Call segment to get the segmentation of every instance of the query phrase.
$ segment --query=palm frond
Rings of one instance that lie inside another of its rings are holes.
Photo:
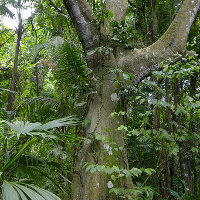
[[[4,181],[2,187],[2,200],[21,200],[21,199],[25,200],[29,199],[32,200],[36,200],[40,199],[41,200],[61,200],[59,197],[48,191],[38,187],[30,184],[26,184],[17,182],[12,182]]]
[[[56,109],[60,104],[61,103],[57,100],[49,97],[41,96],[37,96],[39,97],[35,97],[29,98],[21,102],[16,109],[15,112],[17,112],[17,111],[20,107],[24,107],[26,105],[36,104],[39,105],[41,104],[41,106],[47,107],[49,106]],[[37,109],[36,107],[35,109]]]
[[[16,153],[12,155],[8,161],[0,170],[1,173],[2,171],[1,176],[2,174],[2,173],[6,171],[9,167],[11,167],[14,162],[18,159],[19,159],[19,158],[27,149],[28,148],[34,143],[36,142],[37,138],[33,137],[34,138],[30,137],[17,151]]]
[[[55,180],[48,175],[48,174],[37,168],[32,166],[29,166],[30,169],[34,169],[33,170],[38,172],[45,177],[46,177],[50,180],[51,180],[53,184],[57,187],[59,188],[57,189],[59,189],[63,192],[65,191],[57,184]]]
[[[34,53],[34,57],[35,57],[37,56],[39,52],[48,47],[51,47],[52,46],[56,48],[57,50],[62,44],[63,46],[64,40],[62,37],[58,36],[55,37],[53,37],[50,41],[42,43],[35,45]]]
[[[37,114],[41,113],[41,111],[46,114],[45,116],[52,115],[58,115],[61,109],[61,103],[58,99],[42,96],[37,96],[39,97],[28,98],[24,100],[19,104],[15,110],[14,109],[13,115],[18,114],[24,115],[29,118],[33,118],[30,116],[34,116],[34,114],[39,113]],[[44,117],[44,115],[42,116]]]
[[[65,87],[69,89],[72,84],[78,86],[76,85],[80,85],[84,79],[83,77],[85,77],[85,62],[82,58],[80,54],[77,50],[75,46],[68,44],[70,43],[66,43],[56,52],[57,62],[56,69],[54,72],[55,77],[57,81],[60,85],[65,85]],[[82,81],[81,79],[82,77]]]
[[[15,200],[20,200],[18,194],[18,192],[6,181],[4,181],[2,187],[2,194],[1,199],[4,200],[12,200],[10,199]]]
[[[81,122],[76,118],[72,116],[68,117],[67,117],[51,121],[45,124],[40,126],[39,129],[40,130],[46,130],[58,127],[65,126],[77,125],[77,124]]]
[[[8,8],[5,4],[6,3],[4,3],[0,5],[0,14],[4,16],[10,17],[12,20],[14,18],[15,14],[9,9]]]
[[[20,165],[27,166],[27,167],[32,166],[40,167],[41,166],[47,168],[48,170],[50,165],[58,168],[60,167],[60,164],[56,162],[53,161],[40,159],[33,156],[27,155],[22,155],[19,160]]]
[[[11,123],[7,121],[4,122],[9,126],[10,126],[11,129],[16,133],[18,138],[19,138],[21,134],[28,134],[34,130],[37,130],[41,125],[41,123],[37,122],[36,123],[24,122],[23,121],[21,122],[17,120],[18,121],[16,121],[12,123]]]
[[[67,117],[54,120],[42,125],[41,123],[37,122],[33,123],[27,122],[22,122],[18,121],[18,120],[12,123],[7,121],[4,122],[16,133],[18,138],[19,138],[21,134],[25,135],[29,135],[34,136],[40,135],[48,137],[48,135],[49,133],[45,131],[47,130],[63,126],[67,126],[76,125],[81,122],[76,118],[72,116],[68,117]]]
[[[2,88],[0,88],[1,91],[2,90],[1,92],[0,90],[0,93],[3,91],[9,92],[12,93],[17,93],[14,91],[12,91],[8,89]]]

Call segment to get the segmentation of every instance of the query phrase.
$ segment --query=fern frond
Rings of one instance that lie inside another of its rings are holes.
[[[58,108],[56,107],[60,106],[60,102],[57,100],[49,97],[41,96],[37,96],[39,97],[34,97],[26,99],[19,104],[15,111],[17,111],[20,107],[24,107],[25,105],[38,104],[36,105],[41,104],[39,105],[43,104],[44,107],[50,106],[54,108]]]
[[[56,48],[57,49],[64,44],[64,39],[61,37],[57,36],[52,38],[50,38],[52,39],[48,41],[43,43],[38,43],[40,44],[35,45],[34,52],[34,57],[35,57],[37,56],[39,52],[48,47],[51,47],[52,46]]]

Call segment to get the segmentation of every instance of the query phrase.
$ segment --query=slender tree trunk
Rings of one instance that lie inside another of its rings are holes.
[[[158,22],[156,14],[156,0],[151,0],[152,15],[153,25],[153,38],[152,42],[155,42],[157,33],[158,31]]]
[[[39,95],[39,83],[38,70],[38,65],[37,62],[35,67],[36,81],[36,92],[38,98]]]
[[[168,113],[166,117],[166,121],[168,129],[169,130],[167,130],[169,134],[171,134],[173,130],[172,123],[171,124],[172,120],[172,112],[171,108],[167,108],[167,113]],[[172,84],[169,78],[166,78],[165,82],[165,86],[166,98],[167,103],[171,104],[170,89],[170,84]],[[174,189],[172,188],[173,184],[174,170],[174,161],[175,160],[171,159],[169,161],[169,167],[170,179],[169,183],[170,181],[170,187],[168,188]]]
[[[186,191],[192,193],[193,190],[191,176],[191,172],[190,174],[191,170],[190,161],[186,158],[188,158],[187,151],[187,149],[183,143],[180,143],[179,146],[179,159],[181,171],[181,179],[185,181],[186,188],[184,189],[188,190]]]
[[[19,11],[18,16],[18,18],[19,22],[17,32],[17,38],[15,54],[14,61],[14,65],[12,74],[12,78],[11,82],[10,91],[13,91],[9,93],[8,98],[7,111],[11,111],[12,109],[13,104],[15,96],[15,94],[13,93],[15,90],[16,79],[18,64],[19,51],[20,45],[22,34],[22,27],[23,29],[22,22],[21,14]]]
[[[170,187],[170,180],[168,159],[167,153],[165,149],[166,148],[162,148],[162,150],[160,152],[159,169],[160,183],[161,189],[162,199],[169,199],[169,194],[168,190]]]
[[[159,153],[159,169],[160,185],[161,189],[162,199],[168,199],[169,197],[168,189],[170,188],[170,182],[169,167],[167,153],[164,147],[162,147],[162,149]],[[153,128],[157,130],[158,131],[160,127],[161,129],[160,114],[161,112],[159,107],[155,107],[157,108],[154,108],[154,117]],[[155,98],[158,100],[160,100],[160,95],[158,90],[155,86],[153,89],[154,89]],[[156,77],[151,77],[153,78],[153,81],[157,82],[159,85],[159,80],[156,79]],[[162,141],[162,143],[160,144],[162,144],[166,141]]]
[[[177,141],[177,142],[179,146],[179,155],[178,153],[179,158],[181,173],[181,179],[185,181],[186,186],[186,190],[189,192],[192,192],[192,184],[190,171],[191,169],[190,164],[188,158],[187,152],[188,152],[187,148],[183,142],[181,141]],[[175,80],[174,87],[174,100],[175,110],[177,109],[179,104],[180,104],[182,93],[181,95],[182,87],[182,82],[180,81],[176,78]],[[178,127],[174,127],[174,128],[179,136],[179,138],[182,134],[182,129],[184,122],[185,124],[183,117],[181,117],[181,114],[176,115],[178,116],[174,116],[174,118],[176,122],[178,125]]]

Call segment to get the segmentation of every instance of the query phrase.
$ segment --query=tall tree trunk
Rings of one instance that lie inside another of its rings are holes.
[[[179,155],[178,153],[179,158],[181,173],[181,179],[185,181],[186,186],[186,190],[189,192],[192,192],[192,184],[190,171],[191,169],[190,164],[187,153],[188,152],[187,148],[183,142],[181,141],[177,141],[177,142],[179,146]],[[182,94],[181,93],[182,89],[182,85],[181,81],[178,80],[178,78],[175,79],[174,88],[174,99],[175,111],[180,103]],[[184,118],[183,120],[181,114],[176,115],[178,116],[174,116],[174,118],[178,126],[174,128],[179,136],[183,135],[182,134],[182,129],[184,122]]]
[[[191,170],[190,161],[188,159],[187,151],[187,147],[185,147],[185,145],[181,142],[179,145],[179,159],[181,171],[181,179],[185,181],[186,188],[185,188],[187,192],[192,193],[193,191],[191,175]]]
[[[169,199],[169,193],[168,191],[170,187],[170,179],[169,168],[167,152],[166,152],[165,148],[161,148],[163,149],[158,153],[160,153],[159,158],[159,169],[160,183],[161,189],[162,199]]]
[[[21,39],[22,37],[22,27],[23,29],[21,14],[20,11],[18,14],[18,18],[19,22],[17,30],[17,38],[15,54],[14,61],[14,65],[12,73],[12,78],[11,82],[10,91],[13,91],[9,93],[8,98],[7,111],[11,111],[12,109],[13,104],[15,95],[14,93],[15,89],[16,79],[18,64],[19,51]]]
[[[152,35],[153,39],[152,41],[155,42],[157,33],[158,31],[158,22],[156,14],[156,0],[151,0],[152,15],[153,25],[153,37]]]
[[[82,151],[79,155],[77,161],[74,172],[73,183],[73,190],[72,188],[74,194],[73,199],[81,199],[85,200],[102,199],[100,200],[109,199],[119,199],[115,194],[109,194],[108,182],[111,181],[113,182],[114,187],[133,188],[133,185],[129,176],[126,181],[119,180],[121,181],[115,182],[111,180],[110,175],[104,173],[100,173],[97,171],[92,174],[89,172],[85,172],[85,169],[83,169],[84,164],[86,163],[98,165],[104,165],[108,167],[118,166],[120,168],[128,169],[128,163],[126,153],[126,149],[122,133],[116,128],[123,123],[123,121],[115,118],[109,117],[110,113],[118,110],[119,102],[119,98],[113,98],[115,95],[114,91],[115,89],[115,85],[116,75],[112,73],[107,72],[105,76],[106,69],[104,64],[101,69],[99,67],[99,80],[96,84],[96,92],[93,96],[90,105],[88,113],[87,118],[91,120],[86,130],[87,137],[83,143]],[[109,58],[108,64],[111,66],[116,65],[115,59]],[[123,147],[123,150],[120,152],[113,149]],[[103,138],[103,142],[98,138]],[[121,123],[117,122],[121,121]]]
[[[171,108],[167,108],[167,113],[168,113],[166,117],[166,121],[168,129],[168,133],[172,133],[173,129],[172,125],[171,121],[172,123],[172,112]],[[165,81],[165,87],[166,99],[167,103],[171,104],[170,90],[170,86],[171,82],[169,78],[166,78]],[[174,160],[172,159],[170,160],[169,161],[169,169],[170,177],[169,175],[170,179],[170,184],[169,188],[173,189],[172,186],[173,186],[174,166]]]
[[[160,185],[162,197],[162,199],[167,199],[169,198],[169,194],[168,190],[170,187],[170,182],[169,167],[167,153],[164,147],[163,146],[161,150],[159,153],[159,169]],[[158,107],[154,108],[154,115],[153,128],[158,131],[161,127],[160,116],[160,112],[161,112],[159,107],[157,106]],[[160,100],[160,95],[158,89],[155,87],[153,87],[154,93],[155,95],[155,99]],[[156,79],[156,77],[152,77],[152,78],[155,83],[156,81],[159,86],[159,80]],[[162,144],[166,141],[162,141],[161,144]]]

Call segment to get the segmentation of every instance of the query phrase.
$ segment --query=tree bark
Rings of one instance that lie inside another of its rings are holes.
[[[14,65],[12,74],[12,78],[11,82],[10,91],[13,91],[9,93],[8,98],[7,111],[11,111],[12,109],[13,104],[15,95],[14,93],[15,89],[16,79],[17,70],[18,66],[18,62],[19,52],[20,44],[22,36],[22,27],[23,29],[21,14],[19,11],[18,16],[18,18],[19,22],[17,30],[17,38],[15,54],[14,61]]]
[[[90,119],[90,124],[86,128],[87,135],[85,140],[83,143],[82,152],[78,156],[77,162],[75,166],[73,183],[72,187],[73,199],[82,199],[86,200],[101,199],[119,199],[116,195],[109,194],[107,185],[110,180],[111,182],[110,176],[104,173],[100,173],[96,172],[93,174],[90,172],[85,173],[85,169],[82,168],[85,163],[90,163],[98,165],[103,165],[112,167],[114,165],[120,168],[128,169],[128,163],[126,155],[126,149],[124,141],[123,136],[120,132],[116,130],[119,125],[116,119],[108,116],[113,112],[117,110],[116,107],[118,103],[117,101],[112,101],[111,96],[114,92],[115,86],[113,83],[115,78],[116,78],[114,74],[108,74],[108,75],[101,77],[99,81],[96,85],[96,94],[92,98],[88,113],[87,118]],[[114,183],[114,187],[131,188],[133,187],[130,177],[125,181]],[[105,143],[97,139],[96,136],[105,137]],[[113,149],[119,147],[124,147],[121,153]],[[109,151],[105,150],[109,147]]]
[[[185,181],[186,191],[192,194],[193,192],[192,180],[191,175],[191,167],[189,159],[187,159],[188,157],[187,152],[186,154],[187,150],[187,149],[182,142],[181,144],[180,142],[179,147],[179,158],[181,173],[181,180],[184,180]]]
[[[156,0],[151,0],[152,15],[153,25],[153,30],[152,35],[153,33],[152,38],[153,36],[153,42],[155,42],[157,33],[158,31],[158,22],[156,14]]]
[[[149,74],[152,70],[161,69],[161,61],[167,62],[170,57],[174,62],[179,59],[175,55],[175,53],[186,54],[186,43],[190,28],[197,12],[199,8],[200,1],[196,0],[185,0],[179,12],[167,31],[157,42],[146,48],[129,50],[124,49],[114,46],[113,53],[100,55],[95,49],[102,46],[106,48],[110,47],[109,44],[109,35],[111,31],[106,20],[102,28],[91,22],[95,19],[91,8],[86,0],[63,0],[65,6],[72,20],[84,49],[87,65],[93,72],[95,78],[93,85],[94,93],[92,97],[87,116],[91,123],[86,126],[86,137],[82,145],[82,148],[79,153],[74,167],[74,171],[72,189],[72,195],[74,200],[92,200],[96,199],[103,200],[108,199],[112,200],[121,199],[117,196],[109,193],[109,189],[107,183],[112,179],[106,174],[100,173],[96,171],[92,174],[91,172],[86,172],[83,167],[85,163],[90,163],[98,165],[113,166],[128,169],[128,165],[126,153],[126,148],[123,135],[115,129],[120,125],[123,124],[123,120],[119,120],[108,116],[112,113],[111,112],[123,110],[120,106],[120,100],[111,97],[115,93],[117,76],[115,73],[110,73],[111,69],[119,68],[127,72],[135,74],[135,78],[133,82],[137,83]],[[127,8],[128,4],[128,0],[106,0],[106,9],[108,9],[114,14],[113,19],[119,22],[125,18]],[[133,188],[133,184],[130,177],[124,181],[120,180],[114,184],[114,187],[127,188]],[[114,147],[123,147],[123,151],[120,153],[114,150]],[[104,143],[98,139],[99,136],[105,139]],[[105,149],[109,148],[109,152]]]
[[[159,153],[159,171],[160,185],[162,197],[162,199],[167,199],[169,198],[169,194],[168,190],[170,187],[170,183],[169,166],[168,159],[166,150],[164,146],[164,142],[166,141],[161,141],[161,144],[162,148]],[[158,131],[161,126],[160,117],[161,119],[160,113],[161,115],[161,109],[157,106],[158,107],[154,108],[154,112],[153,129],[154,129]],[[154,92],[156,100],[160,100],[160,95],[158,89],[155,87],[153,87]],[[159,87],[159,80],[156,80],[156,77],[152,77],[152,79],[154,82],[158,82]]]

